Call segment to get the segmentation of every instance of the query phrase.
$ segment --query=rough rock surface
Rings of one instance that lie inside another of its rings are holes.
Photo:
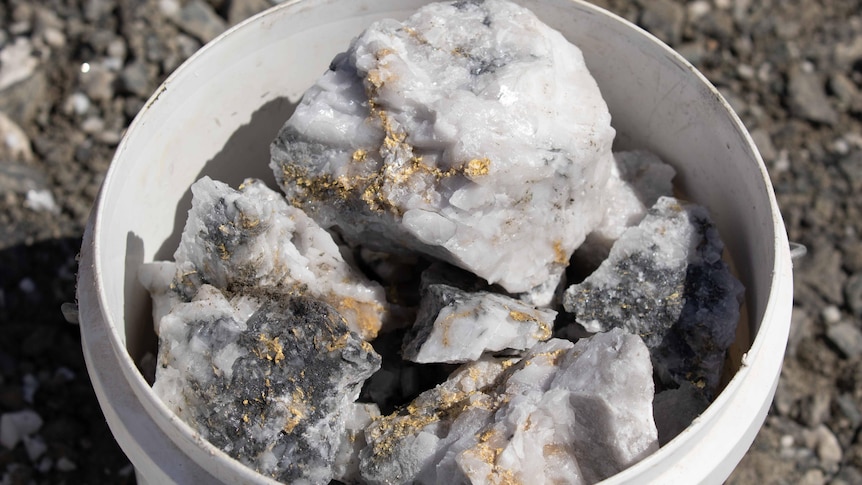
[[[653,396],[652,370],[647,349],[639,337],[616,329],[576,343],[555,339],[537,345],[521,360],[487,358],[465,365],[443,384],[422,394],[405,408],[374,422],[366,433],[368,445],[360,454],[361,477],[372,484],[419,483],[424,484],[479,483],[593,483],[610,476],[638,461],[658,447],[657,434],[651,411]]]
[[[337,226],[347,240],[373,243],[386,250],[409,248],[438,257],[469,270],[513,293],[532,292],[534,303],[548,303],[571,254],[601,218],[601,192],[612,166],[611,144],[614,134],[607,108],[579,50],[524,9],[502,0],[444,3],[426,6],[404,23],[386,20],[375,24],[332,61],[329,71],[309,90],[272,145],[272,168],[290,200],[307,210],[324,227]]]
[[[445,284],[431,284],[424,290],[416,321],[406,339],[403,354],[405,359],[419,363],[441,362],[450,363],[461,363],[476,360],[485,352],[493,352],[507,350],[527,350],[537,343],[551,338],[556,310],[538,309],[506,296],[487,292],[470,293]]]
[[[615,327],[642,336],[653,357],[653,364],[660,379],[666,385],[674,388],[689,381],[711,397],[718,384],[726,351],[734,339],[743,289],[722,258],[723,245],[706,209],[692,204],[685,204],[671,197],[661,197],[638,225],[626,230],[613,246],[607,260],[581,283],[568,287],[563,300],[566,311],[574,314],[577,322],[590,332],[603,332]]]
[[[346,263],[331,236],[300,210],[288,205],[280,194],[268,188],[260,181],[248,180],[237,191],[220,182],[205,177],[192,185],[192,205],[180,245],[175,254],[175,276],[167,293],[161,286],[164,278],[147,274],[162,269],[145,269],[141,279],[152,293],[162,298],[191,300],[202,284],[209,284],[229,293],[247,294],[262,291],[307,295],[329,302],[347,319],[350,328],[366,338],[373,338],[380,329],[386,310],[386,302],[382,287],[368,280]],[[170,307],[158,298],[155,303],[157,328],[159,315]]]
[[[598,266],[607,256],[614,241],[618,239],[626,229],[640,222],[660,196],[673,196],[673,187],[672,180],[676,173],[673,167],[665,163],[658,156],[646,151],[626,151],[614,153],[614,160],[604,194],[605,206],[602,220],[599,226],[588,235],[583,245],[578,248],[575,257],[583,264]]]
[[[362,384],[380,365],[380,358],[366,342],[348,328],[343,318],[329,305],[309,298],[278,295],[274,298],[236,296],[229,300],[216,288],[204,284],[191,302],[176,304],[162,320],[158,361],[154,390],[171,409],[209,441],[233,457],[259,472],[287,483],[328,483],[334,476],[333,466],[343,441],[348,439],[346,424],[354,415],[354,404]]]

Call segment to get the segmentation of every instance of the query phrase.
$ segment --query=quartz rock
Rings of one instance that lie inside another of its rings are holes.
[[[651,408],[654,392],[649,352],[639,337],[614,330],[576,343],[555,339],[538,344],[521,360],[485,358],[465,365],[446,382],[424,393],[402,410],[373,422],[365,434],[369,445],[359,454],[362,478],[373,484],[530,483],[592,483],[608,477],[633,464],[658,448],[657,435]]]
[[[336,458],[346,464],[342,443],[349,438],[348,422],[355,431],[356,401],[362,384],[380,365],[380,358],[366,342],[348,328],[344,320],[331,306],[312,298],[280,295],[271,298],[264,295],[227,297],[215,287],[203,284],[192,301],[179,303],[162,319],[156,380],[153,389],[172,410],[210,442],[241,462],[263,474],[288,483],[328,483],[334,477]]]
[[[551,337],[556,311],[548,309],[537,309],[517,300],[498,294],[487,292],[470,293],[451,286],[440,284],[431,284],[427,288],[419,308],[417,319],[405,342],[403,353],[405,359],[419,363],[443,362],[448,363],[461,363],[476,360],[485,352],[495,352],[509,349],[523,351]]]
[[[303,208],[324,227],[336,226],[345,238],[384,251],[415,250],[460,266],[512,293],[532,292],[531,302],[540,305],[549,302],[571,255],[602,218],[602,193],[612,165],[611,143],[615,134],[606,105],[580,51],[525,9],[503,0],[430,4],[402,23],[391,20],[378,21],[351,43],[347,52],[335,57],[328,70],[306,94],[271,146],[272,168],[289,201]]]
[[[646,151],[626,151],[614,153],[614,161],[604,193],[605,205],[602,222],[593,232],[588,235],[583,245],[577,249],[576,256],[594,267],[598,266],[608,255],[611,247],[627,228],[637,224],[645,217],[647,210],[655,204],[660,196],[673,196],[672,180],[675,175],[675,170],[655,155]]]
[[[661,197],[637,226],[627,229],[611,249],[609,256],[596,271],[579,284],[570,286],[566,291],[563,303],[566,311],[574,314],[577,322],[591,332],[603,332],[617,327],[641,336],[651,351],[654,366],[661,381],[670,388],[689,382],[711,397],[718,383],[725,352],[734,339],[744,289],[721,258],[723,245],[706,209],[693,204],[686,204],[669,197]]]
[[[365,443],[365,428],[369,426],[373,420],[380,417],[380,411],[377,405],[372,403],[354,403],[345,414],[345,421],[346,435],[339,445],[333,466],[333,479],[343,483],[358,483],[359,473],[359,454]]]
[[[422,393],[406,407],[375,421],[367,428],[365,433],[367,445],[360,453],[360,477],[369,484],[435,483],[434,476],[438,464],[452,443],[476,433],[487,420],[497,404],[488,391],[508,365],[513,364],[518,359],[502,359],[487,357],[464,365],[451,375],[448,380],[436,387]],[[420,473],[430,475],[430,479],[418,480]]]
[[[346,263],[331,236],[300,210],[287,204],[281,195],[269,189],[259,180],[246,180],[237,191],[220,182],[205,177],[192,185],[192,205],[180,245],[175,255],[176,274],[168,292],[164,288],[166,268],[146,268],[140,278],[154,296],[154,309],[162,313],[179,299],[189,302],[203,284],[209,284],[229,293],[247,294],[263,291],[308,295],[331,304],[347,321],[349,327],[367,339],[373,338],[380,329],[387,307],[383,289],[354,270]]]

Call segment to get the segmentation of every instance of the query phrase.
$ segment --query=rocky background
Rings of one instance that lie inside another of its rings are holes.
[[[64,318],[74,319],[74,297],[76,257],[88,213],[123,131],[161,81],[195,51],[231,25],[271,5],[268,0],[6,0],[0,3],[0,416],[0,484],[134,483],[133,469],[112,438],[91,389],[81,353],[78,327]],[[862,484],[862,269],[862,194],[862,0],[648,0],[628,1],[604,0],[596,2],[645,28],[681,52],[715,84],[746,123],[767,164],[791,239],[808,247],[808,255],[796,261],[792,330],[780,385],[767,422],[729,482],[736,484]]]

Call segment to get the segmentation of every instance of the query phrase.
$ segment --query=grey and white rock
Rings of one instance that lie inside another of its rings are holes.
[[[854,323],[848,322],[842,322],[829,326],[826,330],[826,338],[836,347],[840,350],[841,354],[847,358],[852,359],[862,355],[862,332]]]
[[[172,6],[165,3],[162,6],[170,13],[168,18],[174,21],[181,29],[200,40],[202,43],[206,43],[213,39],[227,29],[227,24],[213,9],[209,3],[203,0],[190,0],[177,10]]]
[[[13,43],[8,44],[0,50],[0,91],[26,79],[31,76],[39,64],[39,60],[33,54],[33,47],[30,41],[24,37],[17,37]]]
[[[143,61],[136,61],[127,65],[120,74],[120,81],[123,88],[128,92],[140,97],[147,98],[153,92],[148,80],[152,77],[148,71],[148,67]]]
[[[465,365],[446,382],[422,394],[404,409],[374,422],[367,431],[368,447],[360,454],[362,478],[373,484],[417,483],[425,484],[476,483],[592,483],[608,477],[638,461],[658,447],[656,430],[651,411],[653,395],[652,370],[647,349],[639,337],[615,330],[574,343],[556,339],[536,345],[522,360],[484,359]]]
[[[510,349],[520,351],[527,350],[537,343],[551,338],[553,325],[557,312],[549,309],[538,309],[512,298],[489,292],[467,292],[451,286],[440,284],[431,284],[423,293],[423,298],[418,311],[417,319],[405,340],[403,355],[405,359],[419,363],[461,363],[476,360],[485,352],[496,352]]]
[[[30,139],[20,126],[16,123],[4,113],[0,112],[0,160],[6,163],[15,161],[22,162],[28,162],[33,160],[33,155]]]
[[[626,229],[640,222],[660,196],[673,196],[672,180],[676,173],[674,169],[652,153],[645,151],[625,151],[614,154],[614,163],[604,192],[605,204],[603,218],[599,226],[588,235],[584,243],[577,251],[575,257],[592,266],[598,266],[608,255],[613,244],[623,233]]]
[[[611,144],[614,134],[606,104],[585,65],[580,50],[525,9],[501,0],[429,4],[403,23],[389,20],[375,23],[330,63],[330,68],[306,94],[272,145],[272,167],[289,200],[307,210],[324,227],[337,226],[347,240],[376,245],[378,250],[417,250],[460,266],[512,293],[534,292],[533,302],[548,303],[571,254],[601,219],[602,191],[612,166]]]
[[[263,291],[312,296],[333,305],[348,322],[348,326],[365,338],[373,338],[381,327],[387,306],[382,287],[361,275],[346,263],[332,237],[299,209],[289,206],[281,195],[256,180],[247,180],[238,191],[205,177],[192,185],[193,201],[180,245],[175,254],[176,274],[171,288],[185,301],[192,299],[202,283],[209,284],[229,293],[250,294]],[[174,298],[164,291],[164,267],[158,267],[151,270],[144,264],[141,280],[155,297]],[[153,308],[162,314],[172,304],[157,301]]]
[[[788,92],[790,96],[790,107],[797,115],[808,120],[831,125],[838,122],[838,114],[832,106],[825,93],[824,83],[816,72],[810,72],[799,66],[794,66],[789,69],[788,80]]]
[[[355,483],[359,476],[359,454],[365,445],[365,429],[370,425],[372,421],[380,417],[380,411],[377,405],[372,403],[354,403],[345,414],[345,427],[346,433],[345,437],[341,442],[335,456],[333,466],[333,479],[343,483]]]
[[[718,383],[725,352],[734,339],[743,289],[721,257],[723,245],[706,209],[700,206],[683,203],[671,197],[661,197],[640,224],[627,230],[612,248],[608,259],[582,283],[570,286],[564,295],[564,307],[590,332],[603,332],[615,327],[640,335],[651,350],[654,366],[662,382],[673,388],[690,381],[710,398]]]
[[[204,284],[192,302],[178,304],[162,319],[156,382],[152,388],[174,412],[201,433],[203,437],[239,461],[267,476],[289,483],[327,484],[334,476],[334,465],[343,441],[349,439],[346,423],[355,421],[355,402],[363,382],[380,366],[380,358],[367,343],[347,327],[344,320],[331,306],[315,299],[277,295],[236,296],[229,300],[217,289]]]
[[[0,443],[8,449],[12,449],[25,437],[37,432],[41,428],[43,421],[40,415],[34,411],[30,409],[5,413],[0,416]]]
[[[114,87],[116,80],[116,74],[101,63],[90,63],[87,71],[79,73],[79,82],[85,93],[89,99],[95,101],[108,102],[114,98],[115,91]]]

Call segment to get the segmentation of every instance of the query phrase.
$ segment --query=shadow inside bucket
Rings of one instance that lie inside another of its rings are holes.
[[[144,261],[144,240],[133,232],[128,232],[126,240],[124,278],[124,330],[127,350],[134,362],[140,363],[148,352],[155,355],[157,344],[157,338],[155,334],[150,316],[152,315],[152,306],[151,301],[138,277],[139,269]]]
[[[205,175],[236,188],[245,178],[259,178],[272,188],[276,188],[274,176],[269,167],[270,157],[270,145],[283,124],[293,113],[298,103],[291,102],[287,97],[278,97],[266,103],[253,113],[248,123],[238,128],[227,140],[220,152],[207,162],[196,178],[199,179]],[[177,206],[172,233],[155,253],[155,260],[172,260],[179,243],[191,205],[192,193],[188,188]]]
[[[245,179],[251,177],[261,179],[270,187],[276,188],[274,176],[269,168],[270,154],[269,147],[283,123],[291,116],[297,104],[284,97],[279,97],[266,103],[253,113],[248,123],[238,128],[226,141],[222,149],[203,166],[196,179],[206,175],[236,187]],[[134,361],[140,365],[146,354],[157,355],[157,341],[151,317],[152,307],[149,295],[138,280],[139,269],[144,260],[144,241],[137,235],[131,232],[127,234],[124,289],[125,303],[124,314],[127,350]],[[191,204],[192,193],[188,188],[176,208],[171,235],[164,241],[155,254],[155,261],[172,260],[179,243]]]

